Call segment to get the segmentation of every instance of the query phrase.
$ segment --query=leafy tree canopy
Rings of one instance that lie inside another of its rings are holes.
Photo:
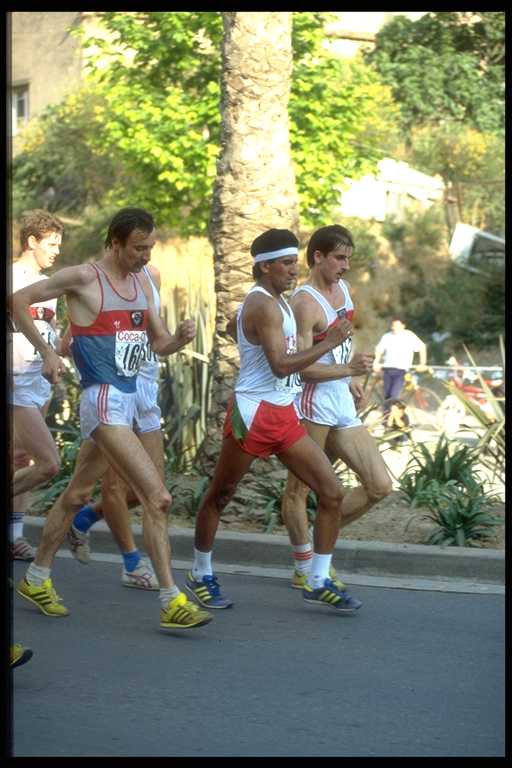
[[[28,128],[26,150],[15,162],[15,181],[25,193],[51,183],[58,188],[61,177],[54,158],[65,155],[72,177],[84,173],[84,191],[66,197],[77,212],[85,199],[110,207],[134,203],[152,209],[160,222],[182,235],[199,234],[206,230],[219,149],[222,18],[220,12],[105,12],[97,14],[108,37],[83,33],[85,50],[89,52],[90,75],[85,89],[47,113],[36,129]],[[322,224],[338,202],[344,177],[354,178],[374,169],[385,147],[391,147],[397,135],[398,110],[392,99],[391,91],[370,68],[359,61],[348,63],[331,54],[324,46],[326,13],[300,12],[293,15],[294,66],[289,110],[291,141],[304,226]],[[72,145],[65,140],[66,130],[74,137]],[[50,146],[42,139],[51,135]],[[99,177],[103,171],[102,191]]]
[[[403,126],[406,132],[416,125],[423,123],[464,122],[481,131],[503,134],[505,123],[504,95],[505,89],[505,15],[504,11],[470,12],[443,12],[430,12],[414,22],[399,15],[383,27],[377,36],[375,49],[367,54],[367,60],[373,63],[384,80],[391,88],[402,109]]]
[[[411,132],[412,142],[410,161],[415,167],[428,173],[441,175],[450,191],[457,194],[461,217],[464,222],[499,235],[504,234],[505,224],[505,199],[504,192],[505,170],[505,146],[502,138],[493,133],[483,133],[470,126],[464,126],[449,123],[437,126],[423,126]]]

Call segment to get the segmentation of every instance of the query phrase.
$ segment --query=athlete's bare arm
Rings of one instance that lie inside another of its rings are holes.
[[[302,292],[292,298],[290,302],[295,314],[297,325],[297,341],[299,350],[306,349],[313,345],[313,337],[315,333],[319,333],[325,330],[325,315],[318,302],[306,293]],[[347,365],[337,364],[328,365],[320,363],[314,363],[302,371],[302,376],[305,381],[325,381],[366,374],[371,368],[373,357],[362,353],[357,353]],[[341,324],[347,331],[345,337],[349,336],[348,332],[353,328],[348,320],[342,320]]]
[[[328,351],[338,345],[347,337],[340,323],[333,324],[326,334],[326,338],[314,347],[297,353],[287,354],[285,338],[282,329],[282,314],[276,299],[259,294],[252,294],[245,302],[242,321],[245,335],[251,342],[262,346],[273,373],[279,378],[283,378],[293,373],[301,371]]]
[[[18,330],[22,332],[39,352],[43,360],[42,375],[52,383],[57,383],[63,370],[63,362],[60,357],[39,332],[31,316],[30,306],[37,303],[66,296],[70,313],[74,310],[74,321],[80,324],[89,324],[98,313],[101,299],[95,285],[96,277],[89,264],[63,268],[50,277],[27,286],[14,293],[11,298],[12,317]]]
[[[357,412],[365,408],[368,403],[368,397],[365,390],[364,386],[359,382],[353,379],[350,383],[349,388],[353,398]]]

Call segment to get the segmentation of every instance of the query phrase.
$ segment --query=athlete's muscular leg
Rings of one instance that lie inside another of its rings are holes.
[[[255,457],[242,451],[232,437],[228,437],[223,440],[220,454],[218,458],[213,477],[196,517],[195,538],[195,548],[203,553],[212,551],[221,512],[230,501],[240,480],[248,470]]]
[[[343,500],[341,515],[341,524],[342,528],[360,517],[379,501],[389,494],[392,489],[392,482],[375,440],[363,425],[339,430],[331,430],[326,442],[326,449],[328,454],[339,458],[360,477],[361,485],[347,492]]]
[[[286,451],[278,455],[281,462],[317,494],[318,498],[318,508],[314,527],[313,538],[314,551],[318,554],[331,554],[335,546],[340,524],[340,511],[343,495],[341,486],[328,459],[324,452],[311,437],[307,436],[299,440]]]
[[[25,452],[23,448],[16,443],[16,437],[14,434],[14,443],[10,447],[11,467],[12,477],[16,471],[25,467],[29,467],[31,463],[31,457]],[[16,495],[13,499],[13,516],[17,515],[23,517],[30,505],[31,499],[31,493],[29,491]]]
[[[302,482],[294,473],[288,472],[287,480],[281,506],[281,515],[288,532],[291,544],[296,545],[306,544],[309,540],[309,524],[307,514],[307,497],[310,491],[310,487]],[[329,426],[319,425],[303,419],[302,423],[310,436],[323,450],[329,431]]]
[[[164,484],[165,470],[163,435],[160,429],[149,432],[139,433],[138,438],[156,469],[162,484]],[[144,508],[143,513],[143,532],[144,546],[152,561],[155,555],[152,550],[152,531],[151,522]],[[166,519],[167,541],[170,547],[168,532],[168,516]],[[169,548],[169,559],[171,557]],[[130,497],[128,501],[130,507]]]
[[[108,462],[102,452],[92,440],[85,440],[82,444],[76,461],[74,473],[67,487],[49,511],[39,546],[34,561],[36,565],[51,568],[56,553],[63,541],[75,515],[84,504],[88,502],[95,485],[105,472],[108,466]]]
[[[48,481],[59,472],[60,460],[57,448],[47,426],[42,412],[37,408],[33,408],[17,406],[12,406],[14,431],[17,448],[25,450],[32,458],[34,462],[31,466],[25,466],[14,473],[12,489],[13,496],[17,496]]]
[[[130,552],[137,549],[130,524],[129,513],[129,507],[139,502],[132,490],[117,473],[113,468],[109,467],[103,478],[101,488],[101,501],[93,506],[96,513],[104,518],[121,552]],[[130,505],[129,500],[133,503]]]
[[[92,505],[97,516],[105,519],[116,542],[122,552],[133,552],[136,548],[136,544],[130,524],[129,509],[139,504],[139,499],[135,493],[113,469],[109,467],[102,480],[101,493],[101,500]],[[136,433],[140,441],[156,467],[162,482],[164,479],[164,463],[163,436],[160,429],[148,432]],[[145,521],[143,517],[143,527],[145,532]]]
[[[157,576],[161,588],[173,586],[174,582],[170,562],[170,548],[168,530],[168,513],[171,501],[171,497],[163,483],[158,470],[152,461],[138,438],[130,428],[122,426],[115,426],[100,424],[93,433],[94,439],[106,456],[111,465],[136,494],[143,507],[144,521],[144,542]]]

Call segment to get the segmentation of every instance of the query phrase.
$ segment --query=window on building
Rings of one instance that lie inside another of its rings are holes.
[[[28,122],[29,116],[29,88],[28,84],[21,85],[12,87],[11,92],[12,122],[11,128],[13,136],[17,135],[20,129]]]

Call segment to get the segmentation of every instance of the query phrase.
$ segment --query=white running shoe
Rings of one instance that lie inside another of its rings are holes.
[[[83,564],[88,564],[90,561],[90,554],[89,532],[84,533],[80,531],[72,524],[67,534],[67,542],[70,550],[74,558]]]
[[[147,558],[141,558],[137,567],[133,571],[129,572],[123,568],[122,577],[122,583],[124,586],[146,590],[159,590],[159,585],[151,563]]]

